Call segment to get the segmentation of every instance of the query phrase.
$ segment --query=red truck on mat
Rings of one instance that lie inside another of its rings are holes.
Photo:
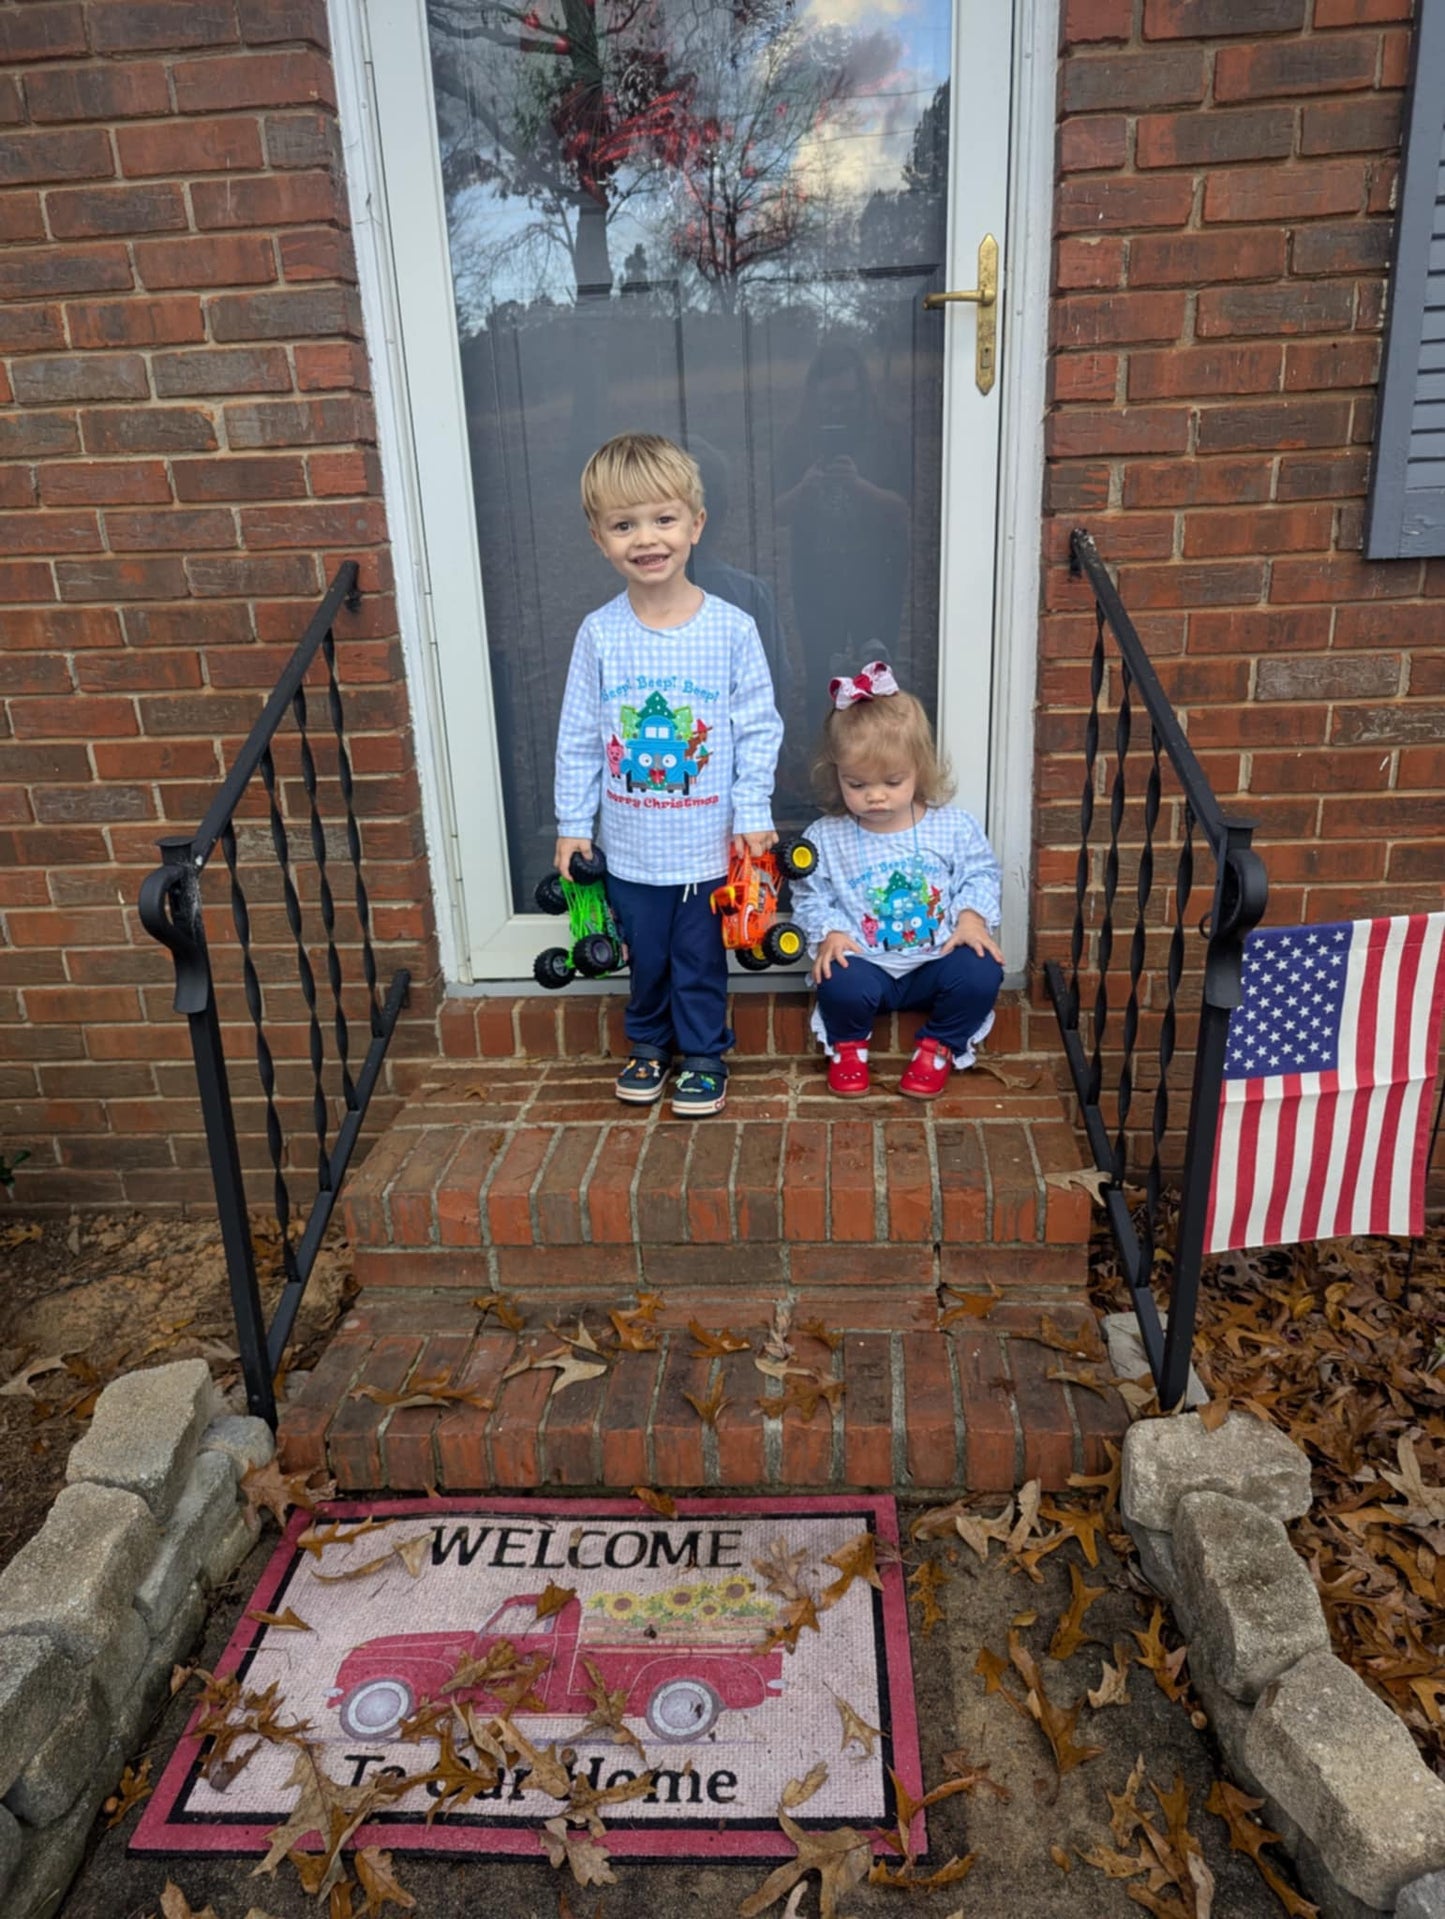
[[[534,1688],[547,1714],[587,1714],[594,1704],[584,1658],[593,1664],[610,1691],[626,1690],[626,1714],[644,1718],[655,1737],[667,1741],[695,1740],[707,1734],[722,1711],[755,1708],[784,1691],[782,1650],[763,1653],[735,1643],[683,1643],[635,1634],[615,1641],[581,1637],[581,1603],[573,1596],[555,1616],[537,1619],[538,1594],[517,1595],[497,1609],[481,1630],[401,1634],[375,1638],[353,1648],[343,1661],[325,1703],[338,1710],[342,1730],[351,1738],[372,1742],[388,1740],[423,1699],[438,1697],[463,1660],[481,1660],[498,1640],[509,1640],[522,1662],[546,1653],[550,1662]],[[503,1711],[503,1703],[480,1688],[456,1691],[455,1697],[490,1711]]]

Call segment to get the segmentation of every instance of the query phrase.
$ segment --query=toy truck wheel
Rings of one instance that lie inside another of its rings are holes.
[[[538,984],[548,989],[559,989],[565,987],[575,975],[570,955],[565,948],[547,949],[537,956],[533,968],[533,975]]]
[[[774,925],[768,932],[763,942],[763,952],[772,964],[787,964],[800,958],[805,950],[805,941],[800,929],[790,924]]]
[[[573,949],[573,958],[578,973],[587,978],[601,977],[618,969],[621,962],[621,953],[616,941],[606,934],[594,934],[582,938]]]
[[[535,903],[539,910],[550,915],[561,915],[567,911],[567,904],[560,875],[554,871],[547,874],[537,885],[534,895]]]
[[[792,878],[808,876],[815,870],[817,862],[816,848],[805,836],[783,840],[776,850],[776,856],[783,871]]]
[[[349,1738],[370,1742],[379,1742],[391,1738],[413,1709],[413,1694],[405,1682],[395,1678],[383,1677],[363,1682],[351,1690],[339,1705],[340,1725]]]
[[[604,878],[606,871],[606,861],[600,849],[594,846],[591,858],[586,858],[579,852],[574,852],[570,863],[572,880],[583,885],[596,883]],[[629,791],[631,783],[629,779]]]
[[[755,946],[735,949],[737,961],[742,969],[752,972],[760,972],[768,969],[771,962],[762,948]]]
[[[717,1693],[703,1681],[684,1677],[664,1681],[654,1692],[646,1708],[647,1723],[655,1736],[664,1741],[679,1742],[700,1738],[710,1730],[721,1713],[722,1703]]]

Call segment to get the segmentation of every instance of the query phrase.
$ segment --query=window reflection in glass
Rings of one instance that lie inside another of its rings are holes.
[[[807,771],[831,676],[883,655],[932,708],[936,691],[943,328],[921,314],[920,293],[942,283],[946,215],[949,25],[948,0],[732,0],[544,0],[534,7],[431,0],[428,16],[514,902],[525,911],[554,839],[551,793],[555,723],[573,637],[581,616],[615,592],[619,582],[592,546],[577,503],[579,469],[596,444],[620,430],[663,431],[691,449],[703,470],[710,518],[693,563],[697,583],[751,612],[763,636],[787,729],[776,800],[780,826],[811,818]]]

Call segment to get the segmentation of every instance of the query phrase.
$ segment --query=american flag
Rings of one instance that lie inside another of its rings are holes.
[[[1415,1235],[1423,1231],[1425,1185],[1445,984],[1445,912],[1282,929],[1258,929],[1245,942],[1242,1003],[1232,1011],[1204,1246],[1209,1252],[1361,1234]]]

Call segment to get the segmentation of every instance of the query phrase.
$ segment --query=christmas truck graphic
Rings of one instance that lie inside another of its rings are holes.
[[[640,709],[623,705],[619,717],[621,739],[614,735],[608,746],[608,763],[614,777],[622,779],[629,793],[636,790],[689,792],[708,761],[707,723],[695,718],[689,706],[670,707],[662,694],[654,691]]]
[[[498,1606],[479,1631],[405,1633],[367,1640],[345,1656],[327,1698],[348,1737],[369,1742],[389,1741],[422,1701],[442,1697],[463,1661],[480,1662],[498,1642],[508,1641],[520,1663],[544,1655],[549,1663],[532,1688],[545,1715],[587,1715],[595,1705],[591,1666],[609,1690],[626,1692],[625,1715],[643,1718],[656,1738],[673,1743],[706,1736],[724,1710],[750,1710],[783,1693],[783,1652],[757,1649],[773,1613],[753,1598],[752,1581],[735,1578],[718,1587],[684,1586],[642,1598],[630,1593],[602,1593],[588,1600],[587,1617],[575,1593],[554,1615],[537,1617],[538,1593],[517,1595]],[[448,1696],[492,1713],[507,1710],[505,1703],[480,1687],[452,1687]]]

